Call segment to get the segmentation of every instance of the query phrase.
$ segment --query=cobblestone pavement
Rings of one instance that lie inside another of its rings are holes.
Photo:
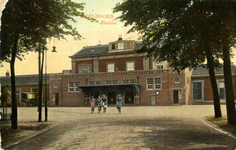
[[[204,115],[213,115],[214,113],[212,105],[204,106],[192,106],[157,106],[153,107],[149,106],[145,107],[123,107],[121,115],[118,113],[115,107],[108,107],[107,112],[98,114],[96,109],[92,115],[89,107],[67,107],[49,108],[49,121],[50,121],[56,124],[54,127],[27,140],[21,142],[5,149],[36,150],[89,150],[111,149],[126,150],[167,149],[202,149],[213,150],[217,149],[222,150],[227,149],[232,150],[236,149],[236,138],[223,133],[209,126],[202,121]],[[37,119],[37,108],[19,108],[19,121],[31,121]],[[225,105],[221,108],[224,115],[225,113]]]

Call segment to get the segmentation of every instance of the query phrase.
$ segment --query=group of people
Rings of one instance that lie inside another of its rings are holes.
[[[106,112],[108,101],[107,103],[107,98],[104,93],[101,98],[99,95],[97,99],[94,98],[94,96],[92,96],[90,101],[91,105],[91,113],[93,113],[96,106],[96,104],[98,108],[98,112],[99,114],[103,106],[103,111],[104,113]],[[118,96],[116,100],[116,108],[117,108],[119,113],[121,113],[121,109],[123,100],[120,94],[118,94]]]

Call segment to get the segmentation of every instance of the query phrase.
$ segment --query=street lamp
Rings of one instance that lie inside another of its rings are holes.
[[[45,121],[47,121],[48,112],[47,105],[47,76],[48,78],[47,73],[47,51],[46,49],[45,56]],[[53,50],[50,52],[57,52],[56,49],[55,45],[54,47],[53,45]],[[50,79],[49,82],[50,84]]]

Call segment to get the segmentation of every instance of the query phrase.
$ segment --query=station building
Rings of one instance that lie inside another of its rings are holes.
[[[105,94],[108,98],[108,105],[112,105],[116,103],[117,94],[121,94],[123,98],[123,105],[160,105],[183,104],[190,104],[190,93],[192,71],[188,69],[184,70],[178,74],[177,72],[173,72],[167,61],[156,63],[152,57],[146,58],[146,54],[138,54],[137,52],[140,48],[141,42],[132,40],[123,40],[122,38],[118,38],[118,40],[104,45],[88,46],[69,57],[71,60],[72,66],[71,70],[63,71],[62,74],[55,74],[50,76],[50,106],[90,106],[89,102],[91,95],[96,98],[100,95]]]
[[[184,70],[179,73],[172,71],[168,62],[155,62],[153,57],[149,57],[147,58],[145,53],[137,53],[142,43],[138,41],[130,40],[123,40],[122,38],[104,45],[99,45],[83,47],[83,48],[73,55],[69,57],[71,60],[71,70],[63,70],[62,73],[55,73],[44,76],[44,91],[47,90],[47,92],[43,92],[43,96],[42,100],[45,104],[45,93],[47,93],[47,102],[49,106],[90,106],[89,102],[92,95],[96,98],[105,94],[108,99],[108,106],[116,105],[116,98],[119,93],[123,98],[123,105],[134,106],[157,105],[177,105],[200,104],[213,104],[213,94],[208,69],[200,67]],[[26,75],[22,76],[16,76],[17,100],[20,104],[23,100],[22,93],[27,96],[35,99],[37,97],[38,85],[38,75]],[[225,90],[223,68],[220,68],[215,70],[221,101],[221,102],[225,103]],[[8,85],[10,90],[10,78],[8,72],[5,77],[0,77],[0,83],[3,85]],[[234,92],[236,95],[236,66],[232,64],[232,71]],[[30,96],[34,94],[36,95],[34,97]]]

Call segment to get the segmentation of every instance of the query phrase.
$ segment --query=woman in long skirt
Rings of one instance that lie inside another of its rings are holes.
[[[116,100],[118,112],[121,113],[121,109],[123,100],[120,94],[118,94],[118,96]]]
[[[91,106],[91,112],[92,114],[96,106],[95,104],[96,102],[96,100],[93,95],[90,100]]]

